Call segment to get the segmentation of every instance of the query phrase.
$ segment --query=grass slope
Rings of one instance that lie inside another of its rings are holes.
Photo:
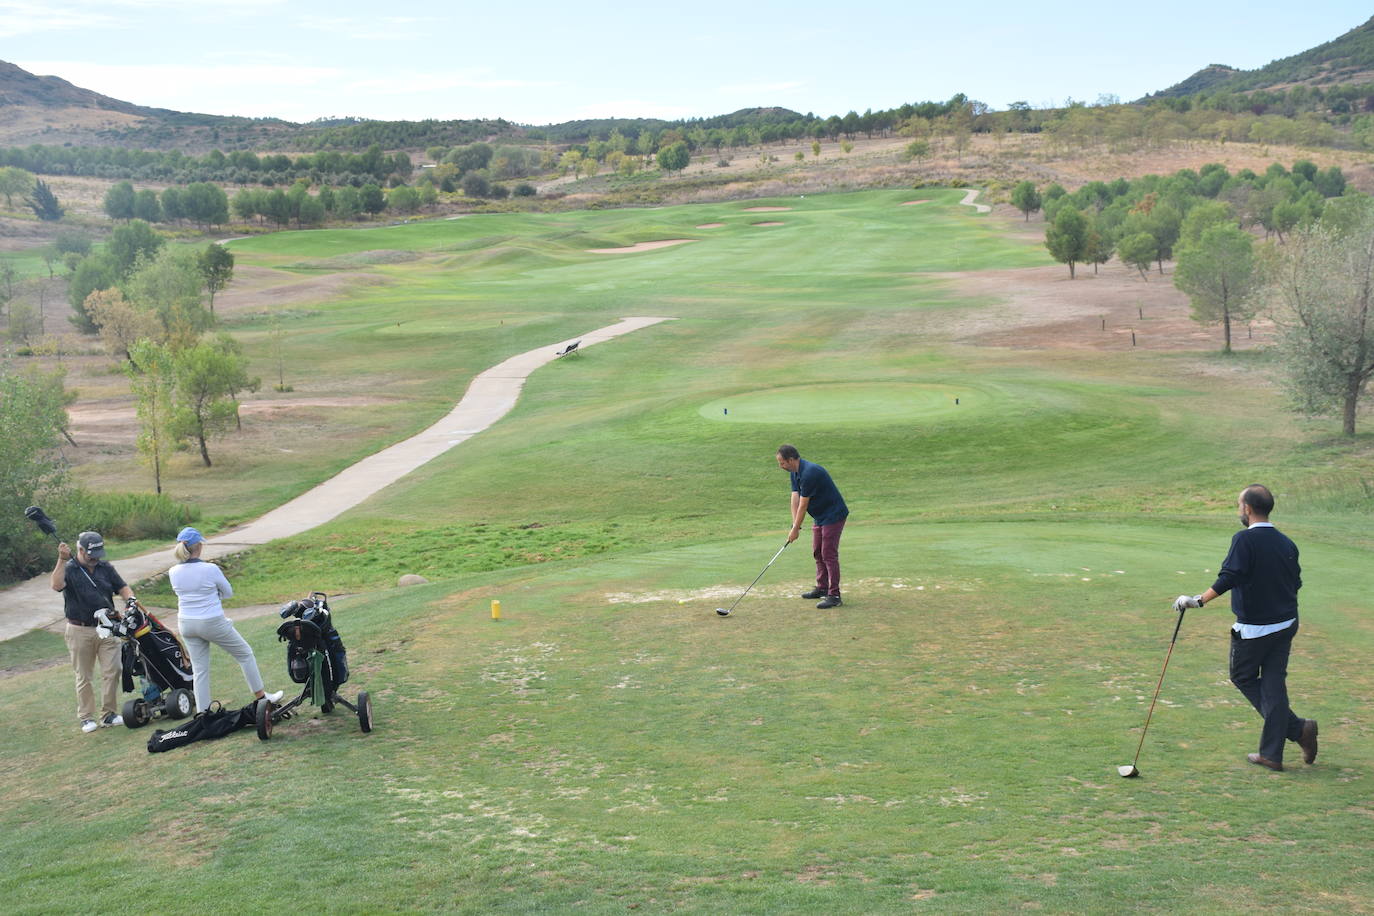
[[[1371,690],[1367,513],[1367,445],[1317,439],[1287,419],[1247,369],[1203,375],[1199,354],[1014,352],[961,344],[960,321],[981,304],[953,299],[932,272],[1044,261],[1042,252],[1001,240],[949,194],[917,209],[891,193],[783,201],[782,226],[635,255],[596,257],[580,250],[690,235],[690,225],[759,219],[735,206],[458,221],[368,233],[313,233],[253,240],[245,259],[297,264],[408,245],[420,258],[384,267],[393,281],[302,321],[305,332],[333,345],[321,374],[392,373],[432,402],[481,363],[635,313],[679,318],[538,371],[508,418],[323,529],[247,555],[229,571],[245,601],[387,586],[399,571],[424,571],[432,584],[337,601],[336,614],[354,671],[346,692],[372,691],[378,728],[365,737],[347,714],[290,719],[267,744],[247,733],[151,758],[128,729],[80,735],[70,718],[70,673],[58,666],[0,678],[11,800],[0,812],[1,889],[15,912],[141,912],[214,900],[223,913],[283,912],[321,905],[339,912],[1049,912],[1371,912],[1365,767],[1374,739],[1357,711]],[[1233,492],[1256,478],[1276,487],[1280,522],[1301,543],[1306,586],[1289,687],[1297,713],[1322,720],[1321,760],[1276,775],[1244,763],[1260,723],[1226,679],[1226,609],[1189,613],[1134,780],[1120,780],[1114,766],[1130,762],[1174,622],[1169,599],[1209,584],[1230,536]],[[788,549],[730,619],[717,618],[782,541],[787,493],[771,452],[785,438],[833,471],[854,512],[845,540],[846,606],[826,614],[795,598],[811,577],[805,546]],[[286,686],[271,618],[242,623],[272,686]],[[226,701],[247,698],[232,661],[216,655],[213,682]],[[514,252],[451,270],[431,262],[496,248]]]

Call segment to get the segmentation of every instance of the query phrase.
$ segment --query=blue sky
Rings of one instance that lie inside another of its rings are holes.
[[[1337,37],[1369,19],[1374,9],[1344,0],[1305,4],[1267,0],[1141,3],[987,0],[967,4],[888,0],[698,0],[688,3],[483,2],[414,0],[393,4],[345,0],[233,0],[212,4],[178,0],[0,0],[0,59],[136,104],[216,114],[279,117],[295,121],[346,115],[394,119],[500,117],[528,125],[604,117],[706,117],[747,107],[777,105],[825,116],[965,93],[998,109],[1021,99],[1037,107],[1112,94],[1126,101],[1168,86],[1211,62],[1251,69]]]

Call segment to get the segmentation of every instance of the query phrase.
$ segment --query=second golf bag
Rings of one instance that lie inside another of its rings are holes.
[[[179,637],[139,604],[137,599],[130,598],[122,615],[101,609],[96,615],[101,630],[122,639],[123,692],[135,692],[135,676],[139,681],[137,696],[125,702],[122,713],[126,727],[140,727],[156,717],[175,719],[185,718],[194,711],[192,664],[188,652]]]
[[[333,623],[326,594],[313,591],[308,598],[291,601],[281,608],[280,615],[285,621],[278,627],[278,639],[287,643],[287,661],[288,673],[293,682],[303,685],[301,695],[277,708],[264,699],[257,701],[257,728],[260,739],[269,740],[275,724],[291,717],[302,704],[307,702],[319,706],[322,713],[330,713],[337,704],[356,712],[362,732],[372,731],[372,707],[368,692],[359,693],[356,706],[339,695],[338,689],[349,677],[346,649]]]

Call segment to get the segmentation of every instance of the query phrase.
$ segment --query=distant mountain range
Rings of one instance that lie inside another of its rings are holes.
[[[517,139],[524,135],[573,142],[617,128],[629,136],[643,129],[661,129],[670,123],[654,119],[576,122],[527,129],[503,120],[368,122],[357,119],[336,119],[297,124],[273,118],[230,117],[182,112],[137,105],[76,86],[55,76],[36,76],[11,63],[0,61],[0,146],[26,146],[34,143],[52,146],[114,146],[195,151],[247,149],[302,149],[331,147],[341,131],[349,131],[354,146],[360,137],[373,134],[382,145],[393,148],[472,142],[479,139]],[[1209,65],[1188,78],[1143,100],[1189,96],[1205,92],[1248,92],[1307,86],[1324,88],[1368,84],[1374,97],[1374,22],[1373,18],[1335,40],[1247,72],[1218,64]],[[757,108],[692,122],[706,126],[756,125],[804,117],[784,109]]]
[[[1325,88],[1340,85],[1372,84],[1369,91],[1374,95],[1374,17],[1334,40],[1254,70],[1238,70],[1222,64],[1211,64],[1179,83],[1146,98],[1164,98],[1194,95],[1201,92],[1246,92],[1268,89],[1285,89],[1300,85]]]

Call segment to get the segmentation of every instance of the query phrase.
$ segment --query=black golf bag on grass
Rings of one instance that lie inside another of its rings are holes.
[[[170,729],[154,731],[148,741],[147,748],[150,753],[164,752],[200,740],[211,740],[221,738],[233,732],[254,725],[257,701],[255,700],[238,709],[225,709],[216,701],[211,703],[210,709],[196,716],[188,723]]]
[[[139,681],[137,696],[125,702],[121,713],[128,728],[137,728],[156,718],[182,719],[194,712],[193,675],[189,654],[179,637],[139,604],[136,598],[130,598],[122,614],[103,609],[96,614],[101,633],[122,639],[122,688],[125,693],[135,692],[135,676]]]
[[[309,702],[320,707],[322,713],[329,714],[337,704],[356,712],[362,732],[372,731],[372,707],[368,691],[360,692],[356,706],[338,695],[338,689],[349,677],[346,649],[333,623],[325,592],[312,592],[308,598],[292,601],[280,608],[280,616],[285,620],[278,628],[278,639],[287,643],[287,669],[292,682],[304,685],[299,696],[277,708],[265,700],[258,700],[256,718],[258,735],[261,740],[269,740],[276,723],[292,717],[302,703]]]

